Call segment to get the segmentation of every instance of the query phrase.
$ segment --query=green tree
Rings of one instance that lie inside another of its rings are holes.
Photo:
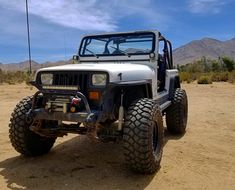
[[[224,65],[225,63],[226,68],[229,72],[233,71],[235,68],[235,61],[232,59],[228,57],[224,57],[222,58]]]
[[[220,64],[217,60],[213,60],[212,63],[212,70],[213,72],[217,72],[221,71],[221,65]]]

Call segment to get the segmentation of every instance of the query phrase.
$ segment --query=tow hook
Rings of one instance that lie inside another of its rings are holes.
[[[87,118],[86,121],[88,123],[94,123],[96,120],[96,115],[94,113],[90,113]]]

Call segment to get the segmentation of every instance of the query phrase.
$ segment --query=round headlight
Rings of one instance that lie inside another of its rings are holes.
[[[97,86],[105,86],[107,81],[107,75],[105,74],[93,74],[92,77],[92,85]]]
[[[41,74],[41,84],[44,85],[52,85],[53,81],[53,74],[46,73],[42,73],[44,74]]]

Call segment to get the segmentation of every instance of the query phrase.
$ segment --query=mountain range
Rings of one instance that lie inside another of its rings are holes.
[[[225,41],[220,41],[215,39],[209,38],[204,38],[202,39],[193,41],[174,50],[173,53],[174,64],[177,65],[192,63],[192,62],[200,59],[205,56],[206,58],[214,60],[224,56],[231,57],[229,58],[235,59],[235,38]]]
[[[25,70],[29,70],[29,61],[25,61],[18,63],[14,63],[4,64],[0,63],[0,69],[7,71],[15,71],[19,70],[21,71]],[[71,60],[66,61],[62,61],[50,62],[49,61],[41,64],[32,60],[31,62],[32,66],[32,70],[37,70],[41,68],[55,66],[67,64],[71,63]]]
[[[200,59],[203,57],[205,57],[209,59],[218,59],[219,57],[226,56],[235,59],[235,38],[225,41],[220,41],[215,39],[209,38],[204,38],[200,40],[195,40],[188,43],[180,47],[173,50],[173,54],[174,64],[177,65],[187,64]],[[0,63],[0,69],[5,70],[13,71],[18,70],[28,70],[29,66],[29,62],[27,61],[23,61],[25,62],[16,63],[4,64]],[[34,61],[32,61],[32,69],[35,70],[45,67],[60,65],[68,64],[71,63],[71,60],[67,61],[47,62],[41,64]]]

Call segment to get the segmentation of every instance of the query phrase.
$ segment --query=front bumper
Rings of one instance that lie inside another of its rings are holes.
[[[97,114],[95,113],[79,112],[75,113],[71,113],[55,112],[49,112],[45,109],[43,108],[38,109],[32,110],[32,114],[33,114],[35,120],[55,120],[66,121],[77,122],[84,123],[82,122],[91,123],[95,123],[97,119]]]
[[[61,112],[49,112],[47,109],[43,108],[36,108],[37,101],[36,103],[36,101],[38,96],[41,92],[39,91],[34,94],[32,102],[32,106],[30,110],[27,114],[28,118],[32,118],[35,120],[49,120],[66,121],[77,122],[84,123],[82,122],[91,123],[96,123],[99,113],[97,112],[91,111],[91,110],[86,97],[80,92],[76,92],[76,95],[80,98],[81,98],[85,106],[85,111],[81,112],[72,113],[68,112],[67,113]]]

